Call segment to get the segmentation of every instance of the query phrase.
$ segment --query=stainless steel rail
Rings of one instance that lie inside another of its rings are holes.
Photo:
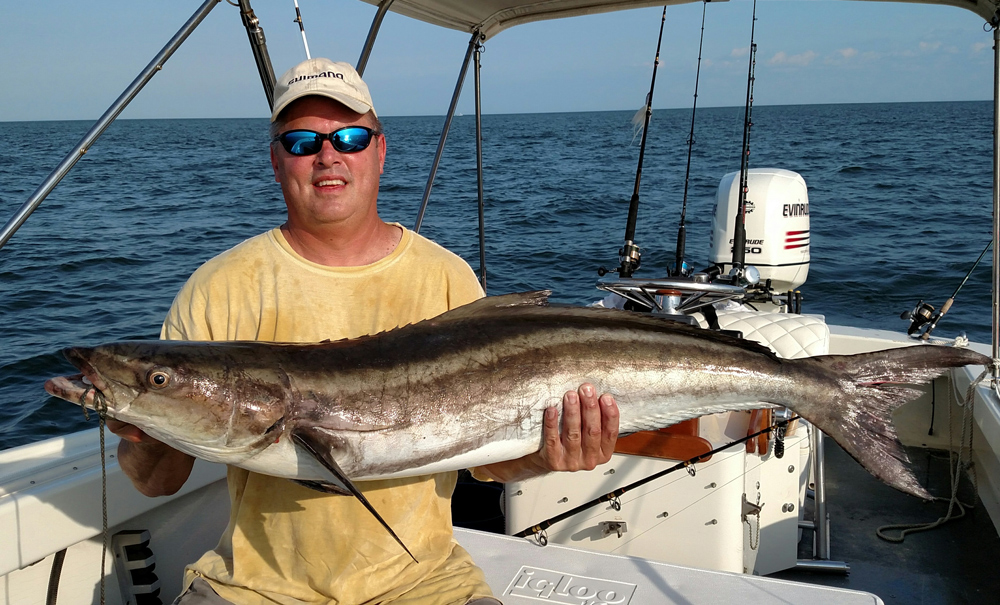
[[[162,49],[88,131],[76,146],[72,149],[4,226],[0,232],[0,249],[4,246],[19,228],[80,159],[148,82],[163,66],[170,57],[221,0],[206,0]]]
[[[808,523],[800,523],[800,528],[813,530],[813,544],[814,558],[810,560],[798,560],[795,568],[816,571],[825,571],[835,573],[850,573],[850,567],[846,562],[830,560],[830,527],[826,504],[825,477],[825,458],[824,435],[816,426],[810,426],[809,432],[810,444],[812,451],[812,472],[814,483],[814,519],[811,529]]]
[[[993,185],[992,192],[993,212],[992,216],[993,224],[992,281],[992,359],[997,360],[1000,356],[1000,134],[998,130],[1000,126],[1000,27],[995,22],[993,31],[994,45],[994,83],[993,170]],[[994,363],[993,374],[994,390],[1000,385],[1000,364]]]
[[[359,75],[363,76],[372,49],[376,39],[382,22],[394,0],[383,0],[379,5],[376,15],[372,23],[363,49],[356,66],[356,70]]]
[[[427,182],[418,214],[415,224],[414,231],[419,233],[428,202],[435,177],[443,152],[452,121],[467,73],[471,58],[481,36],[480,32],[476,30],[472,34],[448,111],[444,124],[436,153]]]
[[[477,175],[478,193],[479,242],[480,260],[480,280],[484,293],[487,292],[487,278],[485,254],[485,230],[484,207],[484,184],[482,150],[482,121],[481,98],[481,82],[480,77],[481,65],[480,61],[482,48],[482,40],[478,40],[475,47],[474,56],[475,106],[476,120]]]
[[[238,0],[242,22],[247,32],[248,37],[268,103],[269,108],[273,109],[274,101],[274,90],[276,79],[267,48],[264,32],[248,0]]]

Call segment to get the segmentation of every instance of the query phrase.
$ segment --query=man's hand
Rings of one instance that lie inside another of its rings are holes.
[[[106,421],[108,430],[122,439],[132,443],[161,444],[163,443],[149,436],[136,426],[119,421],[108,417]]]
[[[593,386],[585,383],[576,391],[564,393],[562,422],[560,427],[558,408],[552,407],[545,411],[543,430],[543,445],[539,451],[519,459],[479,467],[476,474],[485,475],[499,482],[517,481],[554,471],[568,471],[591,470],[611,459],[617,439],[619,428],[619,411],[613,396],[605,394],[598,397]]]
[[[121,438],[118,449],[119,466],[130,479],[138,491],[151,497],[173,494],[181,488],[189,476],[194,464],[194,458],[167,445],[151,437],[136,426],[108,418],[107,425],[109,430]]]

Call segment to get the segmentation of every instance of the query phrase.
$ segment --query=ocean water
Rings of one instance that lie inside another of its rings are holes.
[[[138,120],[116,122],[0,253],[0,450],[88,427],[78,407],[47,396],[41,386],[47,378],[74,371],[58,352],[61,347],[155,336],[176,291],[199,264],[245,239],[281,223],[284,207],[267,158],[267,120]],[[937,307],[954,292],[991,235],[991,103],[985,102],[754,107],[750,167],[781,167],[801,173],[810,188],[812,261],[808,282],[802,288],[805,312],[825,314],[829,323],[905,331],[908,324],[898,316],[922,298]],[[492,115],[483,117],[488,288],[490,294],[549,288],[558,302],[588,303],[602,296],[594,287],[598,266],[616,267],[639,153],[638,139],[632,142],[631,112]],[[653,113],[642,176],[637,240],[644,252],[638,276],[662,276],[672,261],[683,190],[691,110],[658,110]],[[454,123],[421,232],[479,266],[474,116],[459,116]],[[698,109],[688,204],[688,262],[705,267],[715,192],[722,175],[739,169],[743,108]],[[91,125],[86,122],[0,122],[0,219],[7,220]],[[388,155],[379,197],[382,217],[412,227],[439,136],[442,117],[387,117]],[[935,334],[990,339],[990,255],[968,280]]]

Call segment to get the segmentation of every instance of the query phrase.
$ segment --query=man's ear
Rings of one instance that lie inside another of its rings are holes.
[[[281,183],[278,168],[278,163],[276,153],[273,145],[269,146],[270,152],[270,157],[272,168],[273,169],[275,182]]]
[[[378,138],[380,139],[380,143],[378,147],[380,163],[380,175],[384,173],[384,163],[386,155],[386,139],[384,134],[380,134]]]

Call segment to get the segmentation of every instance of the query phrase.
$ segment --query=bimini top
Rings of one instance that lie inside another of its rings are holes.
[[[523,23],[608,12],[627,9],[680,4],[695,2],[700,0],[394,0],[390,7],[390,11],[432,24],[462,31],[471,32],[478,28],[484,36],[491,37],[503,30]],[[900,0],[918,3],[951,5],[972,11],[984,18],[987,22],[996,23],[999,0]],[[369,4],[378,5],[387,0],[363,0]]]

